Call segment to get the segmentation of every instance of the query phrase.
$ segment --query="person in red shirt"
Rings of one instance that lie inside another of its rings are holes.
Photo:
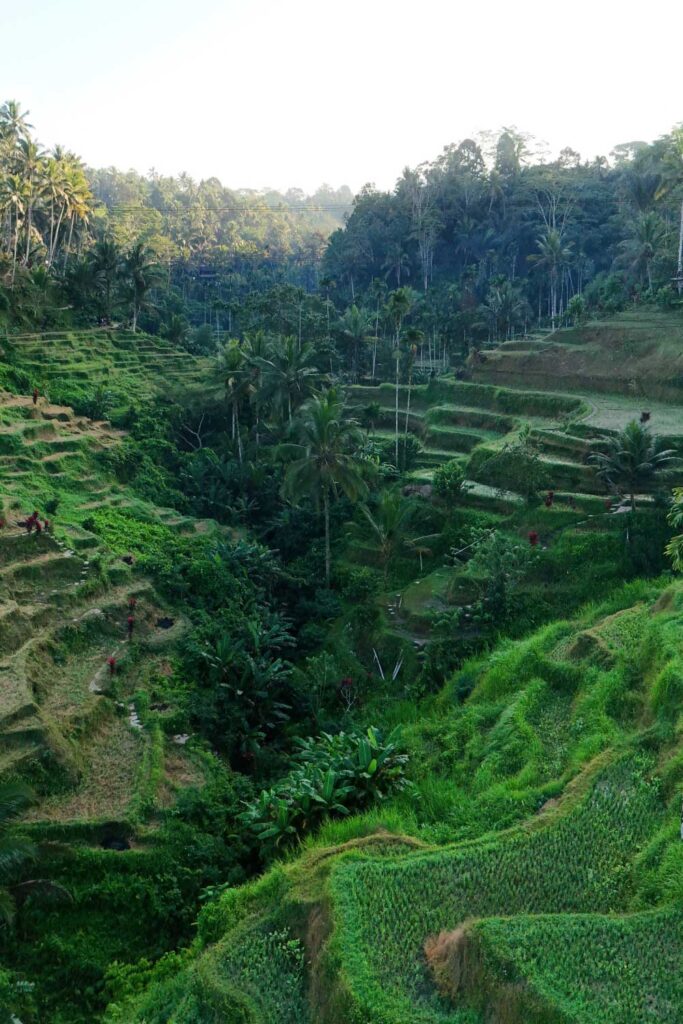
[[[129,615],[127,619],[127,624],[128,638],[130,642],[132,639],[135,621],[133,616]]]
[[[33,391],[32,397],[33,401],[33,405],[36,407],[39,396],[39,391],[37,387],[35,387]]]
[[[539,538],[538,534],[535,530],[531,530],[528,535],[529,544],[533,547],[537,546]]]
[[[111,656],[107,658],[107,663],[109,670],[110,676],[114,676],[116,669],[116,661],[115,657]]]

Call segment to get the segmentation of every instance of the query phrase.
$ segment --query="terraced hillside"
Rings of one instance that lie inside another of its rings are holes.
[[[194,356],[159,337],[121,330],[92,329],[10,336],[0,343],[0,357],[26,374],[29,392],[36,385],[42,393],[54,398],[63,396],[74,402],[98,388],[109,393],[109,414],[115,416],[124,412],[132,401],[143,401],[161,392],[167,395],[176,392],[206,391],[219,386],[212,360]]]
[[[489,503],[496,497],[489,489],[491,482],[484,464],[486,458],[517,438],[521,427],[528,424],[546,470],[546,486],[562,495],[604,495],[604,491],[587,459],[603,438],[641,415],[642,401],[619,394],[573,394],[557,391],[524,390],[520,387],[501,387],[483,381],[486,371],[481,371],[482,382],[465,382],[446,377],[432,383],[411,388],[409,412],[407,387],[399,387],[399,429],[401,436],[406,429],[418,438],[422,448],[412,475],[417,481],[430,482],[434,467],[455,458],[461,461],[468,473],[470,502]],[[373,418],[372,433],[375,438],[388,442],[395,437],[395,388],[388,383],[377,387],[357,386],[350,389],[350,401],[356,412]],[[683,418],[677,405],[651,401],[646,404],[653,432],[662,435],[673,448],[683,451]],[[379,405],[379,414],[371,412],[374,405]]]
[[[125,820],[150,778],[152,737],[143,728],[130,697],[144,675],[159,663],[184,629],[182,617],[168,611],[130,557],[110,550],[93,527],[98,513],[112,509],[145,522],[181,531],[213,528],[132,497],[106,471],[96,456],[118,442],[121,434],[107,423],[76,416],[70,408],[0,392],[0,481],[3,523],[0,542],[0,778],[20,773],[39,782],[44,798],[31,815],[33,821],[90,824]],[[35,509],[50,520],[48,529],[27,531],[20,523]],[[156,750],[156,788],[164,785],[163,750]],[[131,599],[135,602],[133,639],[127,637]],[[168,751],[173,762],[183,751]],[[107,659],[116,659],[114,675]]]
[[[610,319],[593,322],[579,328],[559,329],[542,338],[534,337],[507,342],[485,353],[484,360],[473,362],[474,380],[508,386],[541,389],[554,388],[560,379],[564,390],[593,393],[616,393],[642,401],[662,400],[674,402],[683,400],[683,327],[680,314],[648,310],[622,313]]]
[[[181,963],[162,965],[147,993],[112,1011],[108,1020],[158,1024],[216,1020],[283,1024],[361,1022],[365,1024],[569,1024],[679,1022],[683,995],[680,966],[683,943],[679,809],[683,759],[680,732],[682,587],[653,584],[627,588],[608,605],[588,610],[580,619],[553,625],[462,669],[477,682],[465,705],[453,700],[457,676],[431,718],[412,726],[424,753],[412,770],[418,792],[343,826],[330,826],[310,851],[275,868],[256,884],[226,892],[200,920],[200,946]],[[411,834],[391,834],[381,825],[400,818]],[[442,810],[435,815],[427,805],[436,798]]]

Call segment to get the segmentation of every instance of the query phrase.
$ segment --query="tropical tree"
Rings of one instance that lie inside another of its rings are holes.
[[[653,435],[648,428],[634,419],[616,436],[605,440],[603,449],[590,456],[588,460],[595,465],[598,477],[610,488],[628,494],[632,510],[636,511],[636,495],[651,489],[658,480],[664,480],[680,461],[674,450],[665,448],[663,439]]]
[[[12,253],[12,272],[10,285],[13,289],[15,283],[20,229],[26,206],[26,191],[22,177],[18,174],[8,174],[4,179],[0,179],[0,209],[5,217],[7,224],[7,247]]]
[[[683,126],[679,125],[672,133],[667,147],[663,164],[663,174],[661,183],[657,193],[657,198],[672,196],[680,199],[679,226],[676,282],[679,295],[683,292]]]
[[[397,289],[390,294],[387,305],[389,318],[394,327],[394,340],[393,357],[395,361],[395,458],[397,468],[399,463],[399,389],[401,346],[401,330],[404,319],[409,313],[414,303],[413,293],[411,289],[404,287]]]
[[[675,488],[673,492],[673,499],[668,515],[668,521],[671,526],[678,529],[683,528],[683,488]],[[669,543],[666,550],[667,555],[671,558],[674,569],[680,572],[683,571],[683,533],[673,537]]]
[[[240,430],[240,407],[250,395],[251,389],[251,376],[245,352],[238,341],[233,339],[226,345],[221,346],[219,353],[219,361],[222,369],[225,373],[225,385],[226,395],[231,411],[231,434],[233,442],[236,440],[239,463],[243,463],[243,448]]]
[[[261,372],[262,395],[261,400],[266,403],[284,420],[286,414],[288,424],[292,424],[294,411],[313,393],[317,381],[320,375],[316,365],[316,353],[312,346],[304,343],[300,345],[295,337],[289,336],[283,339],[278,337],[271,342],[265,357],[259,355],[253,359],[253,363]]]
[[[641,214],[629,224],[627,235],[620,244],[620,254],[619,261],[625,265],[629,273],[639,281],[647,280],[647,287],[651,290],[653,286],[653,264],[663,246],[666,236],[666,226],[657,213],[651,211]]]
[[[90,260],[96,281],[102,296],[104,314],[107,320],[111,320],[113,293],[120,269],[121,257],[120,249],[114,240],[109,237],[104,237],[98,240],[90,254]]]
[[[295,502],[308,495],[322,512],[324,524],[325,548],[325,579],[329,588],[331,569],[330,533],[330,502],[342,492],[353,501],[363,497],[368,490],[354,453],[363,441],[356,421],[344,417],[344,404],[335,389],[329,389],[325,394],[312,398],[302,409],[295,427],[296,443],[281,446],[283,453],[292,459],[286,470],[283,488],[284,495]]]
[[[564,244],[562,231],[555,227],[548,227],[536,241],[538,252],[530,257],[531,261],[547,272],[548,278],[549,300],[549,312],[553,330],[559,313],[559,289],[562,272],[570,260],[571,254],[571,245]]]
[[[43,154],[39,146],[28,137],[19,137],[17,151],[19,163],[19,172],[22,176],[26,198],[26,213],[24,225],[25,243],[25,248],[23,261],[25,265],[29,263],[33,230],[33,217],[35,208],[45,190],[45,167],[43,159]]]
[[[348,341],[350,349],[350,366],[353,379],[357,379],[359,350],[371,339],[371,314],[353,304],[340,319],[340,326],[343,337]]]
[[[143,307],[148,293],[160,279],[161,270],[152,253],[142,242],[137,242],[124,259],[122,269],[123,277],[129,288],[132,301],[132,331],[136,333],[138,317]]]
[[[405,334],[405,340],[407,347],[406,355],[407,385],[406,413],[405,422],[404,437],[407,437],[409,424],[414,366],[419,347],[424,341],[424,333],[415,327],[410,327]]]
[[[27,121],[30,111],[22,112],[20,103],[15,100],[8,100],[0,106],[0,140],[7,142],[15,147],[21,138],[30,138],[30,131],[32,127]]]
[[[409,547],[409,528],[414,509],[414,505],[402,497],[398,491],[384,490],[373,510],[366,504],[360,504],[361,522],[354,521],[349,526],[349,534],[361,544],[374,552],[383,569],[385,584],[390,561],[401,551]]]

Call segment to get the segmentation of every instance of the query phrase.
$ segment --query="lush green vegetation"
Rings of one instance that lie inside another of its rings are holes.
[[[682,540],[681,306],[675,285],[681,188],[680,133],[620,151],[614,165],[582,164],[568,151],[552,165],[527,162],[522,137],[504,130],[488,156],[469,140],[401,178],[391,195],[364,189],[340,227],[347,194],[231,194],[218,183],[91,170],[65,151],[42,152],[16,103],[0,109],[0,940],[0,1019],[68,1024],[342,1023],[563,1024],[678,1019],[681,932],[681,712]]]

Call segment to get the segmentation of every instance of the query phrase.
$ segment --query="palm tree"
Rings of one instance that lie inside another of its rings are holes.
[[[33,222],[33,213],[36,205],[43,193],[45,186],[43,157],[39,146],[27,137],[20,137],[18,141],[19,171],[23,179],[26,192],[25,245],[24,264],[28,265],[29,260]]]
[[[6,140],[15,147],[21,138],[26,139],[30,137],[30,130],[33,126],[26,121],[30,111],[22,112],[20,104],[13,99],[4,103],[0,108],[0,139]]]
[[[404,287],[397,289],[390,294],[387,305],[389,315],[395,329],[393,354],[395,361],[395,458],[397,469],[399,464],[399,392],[401,327],[413,304],[413,295],[412,290]]]
[[[683,292],[683,126],[679,126],[671,133],[671,144],[668,148],[665,156],[663,180],[656,194],[656,199],[665,196],[680,196],[679,232],[677,262],[677,271],[676,282],[679,295]]]
[[[360,465],[355,457],[355,452],[362,440],[356,421],[344,418],[344,404],[334,389],[329,389],[325,394],[312,398],[303,408],[295,428],[298,439],[297,443],[282,446],[283,453],[293,455],[293,461],[287,466],[283,488],[284,495],[295,501],[309,495],[323,514],[325,542],[325,579],[329,588],[331,567],[330,538],[330,500],[341,492],[352,500],[357,500],[367,492],[367,487],[362,477]]]
[[[176,313],[170,313],[163,328],[163,336],[174,345],[179,346],[183,346],[187,338],[189,331],[189,323],[185,317]]]
[[[136,333],[138,316],[143,307],[147,294],[160,277],[161,271],[152,253],[142,242],[137,242],[124,259],[123,266],[123,274],[130,288],[133,309],[132,322],[132,331]]]
[[[121,255],[119,247],[112,238],[104,237],[96,243],[90,255],[91,264],[98,284],[102,290],[104,301],[104,312],[107,320],[111,320],[112,302],[112,292],[120,269]]]
[[[548,272],[551,323],[553,331],[557,317],[559,313],[558,292],[558,286],[561,272],[567,264],[571,256],[571,245],[564,246],[561,230],[550,226],[537,241],[538,253],[529,259]]]
[[[265,358],[260,356],[254,359],[254,363],[262,372],[262,401],[269,403],[283,420],[286,412],[288,423],[292,424],[294,411],[312,394],[316,382],[320,375],[315,363],[316,353],[312,346],[307,344],[299,345],[296,338],[290,336],[283,339],[279,338],[272,341]]]
[[[250,394],[252,385],[250,369],[245,352],[238,341],[234,339],[220,347],[219,360],[222,368],[226,375],[225,380],[226,396],[231,409],[231,439],[237,443],[238,457],[240,465],[243,461],[243,449],[240,431],[239,413],[241,405]]]
[[[365,503],[359,507],[364,521],[350,523],[349,532],[359,543],[375,552],[382,566],[385,584],[387,577],[389,563],[401,551],[410,547],[408,530],[415,506],[401,497],[400,492],[385,490],[381,495],[374,512]]]
[[[634,419],[617,436],[606,440],[603,450],[595,453],[588,458],[595,465],[598,477],[610,488],[629,494],[632,511],[636,511],[636,495],[651,488],[657,480],[666,478],[680,461],[674,450],[664,448],[664,440],[651,434],[647,428]]]
[[[30,842],[13,833],[12,826],[33,800],[32,790],[25,783],[18,781],[0,783],[0,882],[6,883],[0,886],[0,920],[7,923],[12,920],[14,913],[14,899],[11,891],[6,884],[15,869],[36,858],[38,849]]]
[[[371,328],[371,317],[369,313],[353,304],[350,308],[346,310],[340,321],[340,327],[345,338],[349,341],[351,350],[351,371],[353,379],[357,379],[358,354],[361,347],[369,340]]]
[[[383,264],[386,280],[394,274],[396,275],[397,290],[401,288],[401,282],[402,276],[410,276],[410,261],[408,255],[404,250],[400,241],[390,243],[387,249],[387,258]]]
[[[423,343],[424,339],[424,335],[422,331],[416,328],[412,327],[406,331],[405,339],[408,345],[408,362],[407,371],[408,375],[407,388],[407,398],[404,437],[407,438],[409,423],[414,365],[418,350],[419,345]]]
[[[19,174],[9,174],[0,183],[0,209],[6,213],[8,225],[8,246],[12,251],[12,273],[10,287],[14,287],[15,280],[21,219],[25,211],[26,191],[23,180]],[[12,230],[13,219],[15,228]]]
[[[642,280],[643,276],[647,279],[647,286],[651,291],[653,284],[652,269],[653,263],[662,247],[666,236],[666,228],[664,223],[655,212],[641,213],[629,226],[627,236],[620,244],[621,253],[619,259],[637,279]]]

